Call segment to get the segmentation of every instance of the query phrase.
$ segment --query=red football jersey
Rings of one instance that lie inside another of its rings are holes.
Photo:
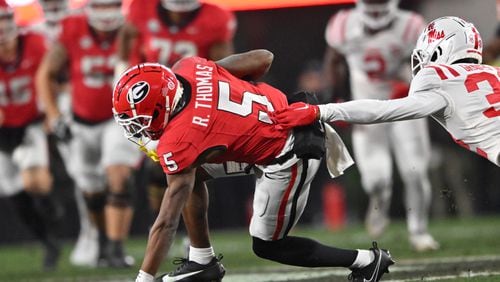
[[[236,23],[234,15],[230,12],[212,4],[206,3],[202,3],[200,8],[192,20],[186,25],[180,28],[173,26],[169,26],[159,15],[160,0],[156,0],[140,1],[136,0],[131,5],[127,20],[135,26],[139,32],[139,40],[142,44],[136,44],[136,47],[142,48],[141,52],[147,62],[157,62],[169,66],[171,66],[181,58],[191,56],[196,56],[208,58],[209,50],[214,43],[231,41],[233,37]]]
[[[233,161],[255,164],[266,164],[273,160],[283,149],[288,135],[287,131],[276,130],[265,112],[281,109],[287,106],[286,96],[279,90],[265,83],[254,84],[239,79],[231,75],[228,71],[211,61],[197,57],[183,59],[172,68],[174,72],[189,83],[190,87],[184,88],[184,95],[190,95],[190,100],[183,110],[169,121],[162,136],[159,141],[157,149],[165,173],[172,174],[179,172],[193,164],[198,157],[209,148],[224,147],[228,150],[216,160],[216,162]]]
[[[117,62],[116,47],[117,43],[116,36],[106,40],[100,40],[90,28],[87,19],[84,15],[73,15],[63,20],[61,33],[59,37],[59,42],[65,47],[68,57],[70,67],[70,71],[72,102],[72,109],[74,114],[80,118],[92,122],[98,122],[106,120],[112,117],[112,87],[114,70],[114,66]]]
[[[45,40],[42,36],[34,33],[29,33],[19,36],[20,52],[20,58],[15,64],[7,65],[0,65],[0,110],[5,114],[5,119],[2,125],[4,127],[21,127],[27,125],[40,116],[40,114],[37,103],[36,92],[34,82],[34,78],[38,67],[46,51]]]

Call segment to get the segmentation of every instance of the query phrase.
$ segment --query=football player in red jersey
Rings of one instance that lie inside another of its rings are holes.
[[[60,251],[52,232],[57,225],[62,215],[51,195],[52,187],[52,178],[48,165],[48,150],[46,137],[43,130],[42,117],[37,105],[37,98],[33,79],[41,60],[46,50],[44,38],[32,32],[20,33],[14,21],[13,11],[4,0],[0,0],[0,7],[0,174],[0,196],[9,197],[14,204],[21,218],[42,242],[45,248],[44,262],[43,267],[47,270],[53,270],[56,266]]]
[[[182,57],[195,55],[213,60],[218,60],[233,53],[233,39],[236,22],[233,14],[215,5],[207,3],[201,3],[197,0],[156,0],[152,1],[133,1],[130,7],[126,22],[119,36],[119,45],[118,49],[120,60],[116,65],[115,74],[117,78],[130,64],[142,62],[158,62],[167,66],[171,66]],[[165,185],[163,174],[157,165],[149,168],[151,183],[149,189],[150,203],[153,210],[158,211]]]
[[[133,166],[138,162],[140,154],[137,149],[122,141],[122,132],[112,120],[111,103],[113,68],[116,61],[116,35],[123,22],[120,0],[90,0],[82,13],[67,17],[61,23],[61,32],[59,37],[43,60],[37,76],[37,86],[45,106],[49,126],[53,130],[62,116],[55,100],[56,89],[53,88],[59,73],[68,68],[70,77],[73,120],[71,130],[73,137],[70,143],[71,159],[69,170],[75,181],[77,188],[82,189],[93,222],[99,230],[99,263],[104,266],[119,267],[129,267],[134,259],[125,255],[123,249],[123,243],[128,233],[132,217],[130,182],[132,181]]]
[[[191,56],[198,56],[213,60],[218,60],[233,53],[233,39],[236,26],[236,21],[233,13],[213,4],[207,3],[201,3],[197,0],[164,0],[142,1],[135,0],[131,4],[126,22],[119,35],[119,43],[118,50],[120,61],[116,64],[115,77],[119,76],[129,65],[141,62],[158,62],[167,66],[171,66],[182,57]],[[158,213],[163,195],[166,188],[165,178],[160,166],[146,159],[145,164],[149,178],[148,197],[153,214]],[[189,258],[200,263],[208,263],[214,255],[211,248],[195,248],[196,238],[189,238],[192,243],[189,249]],[[223,173],[220,166],[215,174]],[[206,242],[209,238],[204,238],[201,242]],[[185,220],[185,224],[189,224],[189,220]],[[236,164],[235,167],[243,167]],[[200,224],[195,222],[195,226]]]
[[[59,130],[55,130],[57,134],[49,134],[49,158],[54,158],[56,165],[55,170],[60,170],[57,160],[62,159],[64,168],[67,168],[71,160],[71,155],[69,151],[69,133],[67,125],[71,119],[71,103],[69,79],[67,72],[61,72],[57,80],[57,103],[63,117],[59,126]],[[98,247],[97,230],[90,220],[81,189],[74,189],[75,201],[78,209],[80,226],[78,238],[70,255],[70,261],[73,265],[82,266],[91,266],[96,264],[98,253]],[[42,8],[44,21],[38,22],[29,27],[29,29],[41,34],[46,38],[49,47],[56,41],[61,29],[60,21],[71,13],[68,0],[40,0],[39,2]]]
[[[209,3],[201,3],[197,0],[158,0],[146,1],[134,0],[130,7],[126,22],[120,34],[119,54],[121,62],[117,66],[117,75],[121,74],[128,65],[141,62],[158,62],[167,66],[171,66],[181,58],[189,56],[197,56],[217,60],[233,53],[233,46],[232,41],[236,25],[235,17],[231,12]]]
[[[309,267],[343,266],[352,269],[352,278],[356,280],[369,279],[377,282],[393,262],[388,252],[380,249],[375,245],[369,250],[349,250],[326,246],[313,240],[289,235],[290,230],[297,222],[305,207],[311,182],[319,166],[320,159],[298,158],[293,151],[295,135],[292,131],[275,130],[266,112],[287,107],[287,97],[279,90],[265,83],[252,83],[242,79],[255,80],[264,74],[270,66],[273,58],[272,53],[266,50],[255,50],[230,56],[216,62],[197,57],[181,59],[171,70],[159,64],[152,63],[140,64],[129,69],[118,80],[113,93],[113,108],[116,120],[125,130],[127,137],[132,139],[144,136],[158,141],[157,152],[169,184],[164,196],[160,212],[151,229],[146,254],[136,281],[153,281],[160,264],[172,243],[183,209],[196,210],[185,205],[198,185],[196,175],[199,166],[206,163],[221,163],[227,161],[245,162],[253,165],[257,175],[250,232],[253,239],[253,250],[260,257],[285,264]],[[205,266],[185,260],[180,268],[164,277],[162,281],[179,281],[183,279],[220,280],[221,277],[212,276],[220,266],[212,262]],[[329,154],[328,158],[336,169],[338,175],[351,164],[350,156],[333,157]],[[334,147],[344,147],[342,142],[336,142]],[[330,136],[334,136],[333,131],[327,130]]]

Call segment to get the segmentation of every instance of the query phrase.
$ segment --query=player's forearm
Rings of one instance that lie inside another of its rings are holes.
[[[259,50],[254,50],[243,53],[237,54],[232,55],[218,61],[216,63],[221,66],[227,70],[236,77],[241,78],[247,80],[256,80],[263,76],[269,69],[272,63],[274,57],[273,53],[267,50],[263,49],[257,49]]]
[[[55,92],[56,92],[54,85],[57,83],[55,79],[51,79],[51,75],[48,69],[42,64],[36,76],[36,86],[37,92],[42,104],[44,111],[50,119],[59,116],[60,114],[57,104]]]
[[[320,115],[320,119],[324,121],[337,121],[339,120],[354,123],[368,124],[412,119],[416,119],[428,116],[446,106],[446,101],[440,96],[435,94],[428,97],[408,97],[400,99],[388,100],[357,100],[343,103],[333,104],[319,105]]]
[[[194,171],[186,177],[179,176],[168,179],[169,186],[165,193],[158,216],[150,231],[147,247],[141,270],[154,276],[157,272],[160,265],[163,259],[167,254],[173,242],[179,222],[182,210],[193,188],[195,171]]]

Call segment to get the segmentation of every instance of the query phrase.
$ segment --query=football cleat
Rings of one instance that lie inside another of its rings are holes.
[[[46,271],[53,271],[56,269],[59,258],[60,258],[61,252],[60,246],[58,244],[54,239],[50,238],[45,242],[44,243],[44,248],[45,250],[43,260],[43,270]]]
[[[376,242],[373,242],[373,247],[369,249],[374,253],[374,261],[368,265],[362,268],[351,268],[352,272],[348,277],[348,280],[356,282],[374,282],[379,281],[384,273],[389,273],[389,266],[395,263],[391,256],[389,251],[381,249],[379,249]]]
[[[412,248],[414,250],[417,252],[421,252],[434,251],[439,249],[440,248],[440,244],[428,233],[423,233],[425,234],[416,234],[410,235],[409,241]]]
[[[225,274],[225,269],[220,260],[224,257],[220,254],[218,257],[214,257],[209,263],[205,265],[196,263],[185,258],[179,258],[174,260],[174,264],[180,265],[175,271],[162,275],[154,280],[157,282],[170,282],[174,281],[191,282],[217,282],[221,281]]]

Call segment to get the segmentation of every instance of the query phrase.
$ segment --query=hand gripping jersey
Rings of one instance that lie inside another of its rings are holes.
[[[62,27],[59,41],[65,48],[67,53],[70,66],[70,70],[72,102],[72,110],[76,117],[91,122],[99,122],[112,118],[112,86],[114,70],[114,66],[117,61],[116,50],[116,42],[115,37],[107,41],[100,41],[89,27],[87,19],[84,15],[74,15],[64,19],[61,23]]]
[[[197,57],[192,57],[181,60],[173,67],[173,71],[177,74],[181,82],[189,84],[184,90],[184,95],[190,95],[190,100],[183,110],[169,121],[158,143],[158,154],[165,173],[174,174],[192,165],[199,156],[209,148],[227,148],[226,152],[219,157],[215,162],[234,161],[255,164],[269,164],[283,149],[288,135],[287,131],[275,130],[266,112],[283,108],[287,106],[286,96],[280,91],[264,83],[253,84],[239,79],[233,76],[227,71],[213,62]]]
[[[326,28],[325,37],[328,45],[345,56],[349,67],[352,93],[353,99],[390,99],[393,89],[393,80],[397,78],[403,64],[408,63],[417,38],[425,26],[423,18],[415,13],[399,10],[390,27],[373,35],[366,33],[360,14],[355,8],[350,10],[342,10],[331,18]]]
[[[139,31],[139,41],[142,44],[135,45],[141,48],[147,62],[157,62],[167,66],[171,66],[181,58],[191,56],[196,56],[208,58],[210,48],[214,43],[231,41],[233,37],[236,24],[234,16],[231,12],[222,9],[217,6],[207,3],[202,3],[201,6],[189,23],[182,27],[170,26],[160,17],[160,11],[165,11],[161,8],[160,0],[154,0],[142,1],[136,0],[131,5],[127,20],[133,24]]]
[[[20,53],[18,61],[10,65],[4,65],[0,66],[0,108],[4,113],[5,119],[1,127],[22,127],[27,125],[40,116],[37,104],[36,91],[34,83],[34,79],[38,66],[46,51],[45,40],[42,36],[34,33],[27,33],[18,37],[19,43],[18,51]]]
[[[431,65],[421,70],[415,77],[411,84],[410,95],[417,95],[421,93],[431,91],[437,95],[441,95],[448,101],[448,105],[445,109],[432,115],[451,135],[458,144],[486,158],[500,166],[500,68],[485,65],[467,64],[460,64],[456,65]]]

